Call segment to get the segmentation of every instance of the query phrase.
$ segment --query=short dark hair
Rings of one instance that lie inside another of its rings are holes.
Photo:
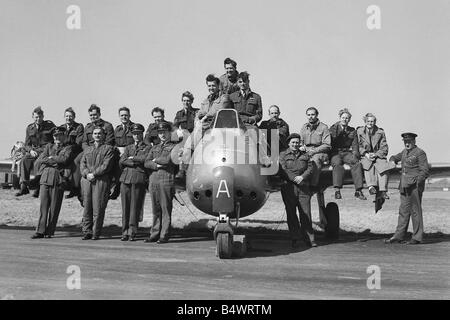
[[[249,82],[249,78],[250,74],[248,72],[244,71],[242,73],[241,71],[237,77],[237,79],[241,79],[245,82]]]
[[[72,114],[75,118],[76,114],[75,111],[70,107],[69,107],[65,109],[64,114],[67,112],[73,113]]]
[[[228,57],[224,60],[224,67],[226,64],[230,64],[235,68],[237,68],[237,64],[236,61],[235,61],[232,59]]]
[[[182,97],[181,97],[183,100],[183,97],[186,97],[190,99],[192,103],[194,101],[194,97],[192,93],[188,91],[186,91],[182,93]]]
[[[96,125],[93,130],[93,131],[97,129],[100,129],[103,134],[105,134],[105,129],[101,126]]]
[[[33,111],[32,114],[37,113],[35,114],[42,115],[43,117],[44,113],[41,107],[41,106],[36,107]]]
[[[206,82],[215,82],[218,86],[220,83],[219,77],[218,79],[214,74],[209,74],[206,78]]]
[[[96,110],[100,115],[101,113],[100,107],[99,107],[95,104],[91,104],[90,108],[89,106],[88,112],[93,112],[91,111]]]
[[[313,110],[315,111],[316,115],[319,115],[319,112],[317,108],[313,107],[309,107],[307,108],[305,113],[306,113],[307,115],[308,111]]]
[[[152,115],[152,117],[154,112],[158,112],[162,114],[163,117],[164,115],[164,109],[163,109],[159,107],[154,107],[151,112]]]
[[[118,113],[120,114],[121,111],[127,111],[129,115],[130,113],[130,109],[128,107],[124,106],[120,108],[119,107]]]

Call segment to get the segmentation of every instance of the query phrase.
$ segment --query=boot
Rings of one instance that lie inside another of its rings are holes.
[[[29,190],[25,183],[23,183],[22,182],[20,191],[15,194],[15,196],[21,196],[29,193]]]

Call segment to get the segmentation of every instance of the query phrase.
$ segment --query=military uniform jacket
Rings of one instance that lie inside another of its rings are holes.
[[[67,130],[63,133],[67,136],[67,144],[73,145],[74,146],[78,146],[80,150],[82,146],[83,137],[84,133],[84,126],[80,123],[74,122],[73,124],[69,125],[66,123],[60,126],[64,126]]]
[[[81,173],[84,178],[86,178],[88,173],[93,173],[95,177],[100,177],[108,174],[112,169],[114,162],[114,148],[110,145],[102,144],[96,148],[95,145],[89,146],[84,150],[83,155],[81,159],[80,166]]]
[[[96,126],[102,126],[105,131],[105,144],[113,146],[115,145],[114,130],[112,124],[102,119],[98,119],[95,123],[90,123],[86,125],[83,137],[83,139],[82,146],[84,151],[88,146],[93,146],[94,142],[92,135],[93,131]]]
[[[317,120],[315,124],[305,123],[301,129],[300,134],[302,142],[306,147],[307,151],[313,154],[322,153],[328,153],[331,148],[331,137],[329,129],[327,125]]]
[[[196,113],[199,109],[197,108],[190,108],[186,109],[182,108],[184,109],[178,111],[176,114],[173,125],[177,128],[180,127],[187,130],[191,133],[194,129]]]
[[[130,121],[124,126],[123,124],[117,125],[114,131],[115,145],[115,146],[120,147],[125,147],[129,145],[134,144],[134,141],[133,136],[131,131],[131,127],[134,123]]]
[[[268,120],[262,121],[259,127],[261,129],[266,129],[267,131],[267,143],[270,144],[271,138],[271,131],[269,130],[276,129],[277,129],[279,134],[280,145],[280,149],[286,149],[287,147],[287,142],[286,140],[290,133],[289,130],[289,125],[282,119],[280,118],[275,121]]]
[[[260,95],[254,92],[250,91],[244,96],[240,90],[235,92],[230,95],[230,99],[233,103],[234,107],[238,112],[240,117],[243,122],[250,122],[256,125],[262,118],[262,100]]]
[[[148,176],[147,171],[144,166],[145,161],[151,147],[146,145],[143,141],[137,145],[133,144],[126,146],[124,152],[120,158],[119,162],[120,166],[123,170],[120,179],[120,183],[131,184],[144,184],[148,182]],[[133,156],[133,159],[127,159],[131,156]]]
[[[149,146],[151,146],[158,145],[160,142],[160,138],[159,140],[157,128],[158,124],[155,122],[153,123],[151,123],[148,127],[144,138],[144,142]],[[172,122],[164,120],[162,121],[169,123],[171,126],[173,131],[173,126]]]
[[[57,148],[56,144],[51,143],[46,145],[43,152],[39,155],[40,171],[41,175],[40,180],[40,184],[44,185],[53,186],[61,185],[64,181],[64,169],[69,168],[72,162],[75,155],[73,151],[73,146],[69,145],[63,146]]]
[[[55,125],[52,121],[48,120],[44,120],[38,127],[35,123],[33,123],[27,126],[26,131],[25,144],[27,151],[33,150],[40,153],[44,150],[44,146],[49,143],[53,143],[53,135],[51,129],[55,127]]]
[[[211,95],[206,98],[202,103],[199,111],[197,114],[197,118],[200,118],[200,116],[203,116],[207,118],[209,122],[208,123],[212,121],[218,111],[225,108],[225,101],[229,99],[227,94],[218,94],[220,95],[216,98],[212,100],[212,99]]]
[[[300,185],[309,185],[309,179],[311,175],[313,170],[313,166],[308,155],[299,151],[300,152],[295,153],[290,149],[287,150],[282,152],[281,151],[279,160],[282,170],[281,176],[287,181],[293,183],[295,177],[301,175],[304,179]]]
[[[336,154],[340,151],[352,151],[359,159],[359,150],[358,137],[356,131],[356,129],[348,125],[345,131],[340,122],[337,122],[330,127],[331,143],[331,154]]]
[[[237,84],[237,77],[239,73],[235,72],[230,81],[227,74],[224,74],[219,77],[220,82],[219,85],[219,90],[221,94],[230,94],[232,93],[240,90],[239,86]]]
[[[429,165],[427,159],[426,153],[421,149],[416,147],[409,151],[405,149],[401,152],[397,154],[390,157],[389,161],[393,161],[397,164],[401,160],[401,176],[400,180],[399,189],[406,188],[416,184],[423,184],[429,175]]]
[[[367,153],[375,153],[377,158],[386,159],[388,152],[388,145],[386,139],[385,133],[383,129],[378,127],[375,125],[372,130],[372,135],[369,135],[369,131],[366,126],[362,126],[357,128],[357,132],[359,147],[359,152],[362,157]]]
[[[173,182],[173,177],[176,166],[172,161],[171,154],[172,150],[175,146],[174,142],[169,141],[164,143],[163,142],[151,148],[146,158],[145,163],[145,168],[152,170],[150,180],[156,181],[161,180],[161,182],[167,181],[169,182]],[[159,169],[156,164],[163,165]]]

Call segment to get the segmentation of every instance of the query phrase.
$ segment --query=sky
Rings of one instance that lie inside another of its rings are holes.
[[[116,126],[119,122],[118,107],[127,106],[131,109],[131,120],[147,125],[152,122],[151,109],[158,105],[166,110],[166,119],[172,121],[177,110],[181,109],[181,93],[189,89],[195,96],[194,105],[198,107],[208,94],[205,82],[206,74],[213,73],[219,76],[224,73],[223,60],[229,56],[238,62],[238,71],[249,71],[251,89],[262,96],[264,119],[268,119],[268,106],[275,104],[281,108],[281,117],[289,123],[291,132],[298,132],[306,120],[305,111],[308,106],[318,107],[320,120],[330,126],[338,120],[338,111],[346,106],[353,115],[350,125],[361,126],[364,113],[373,112],[377,117],[377,124],[385,130],[390,154],[399,153],[403,147],[400,133],[410,131],[418,133],[417,144],[426,151],[430,162],[450,162],[449,134],[450,108],[450,0],[395,0],[307,0],[229,0],[225,1],[207,0],[122,1],[114,0],[0,0],[0,104],[1,112],[0,158],[7,158],[14,142],[25,139],[25,127],[32,122],[31,113],[35,106],[42,106],[46,117],[59,125],[64,122],[63,114],[64,108],[71,107],[77,112],[77,122],[88,123],[88,107],[95,102],[102,110],[102,118]],[[372,15],[365,12],[371,4],[380,7],[381,29],[369,30],[366,21]],[[71,4],[80,7],[80,30],[70,30],[66,24],[71,15],[65,11]]]

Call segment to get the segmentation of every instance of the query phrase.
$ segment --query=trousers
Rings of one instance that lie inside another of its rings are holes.
[[[94,236],[100,236],[102,228],[106,209],[109,197],[110,181],[109,177],[105,175],[97,178],[92,182],[91,182],[84,178],[81,179],[81,185],[84,207],[82,225],[82,232],[85,234],[91,234]]]
[[[36,231],[38,233],[53,236],[55,231],[59,215],[61,208],[63,198],[64,188],[58,185],[57,186],[41,185],[39,193],[40,201],[40,214]]]

